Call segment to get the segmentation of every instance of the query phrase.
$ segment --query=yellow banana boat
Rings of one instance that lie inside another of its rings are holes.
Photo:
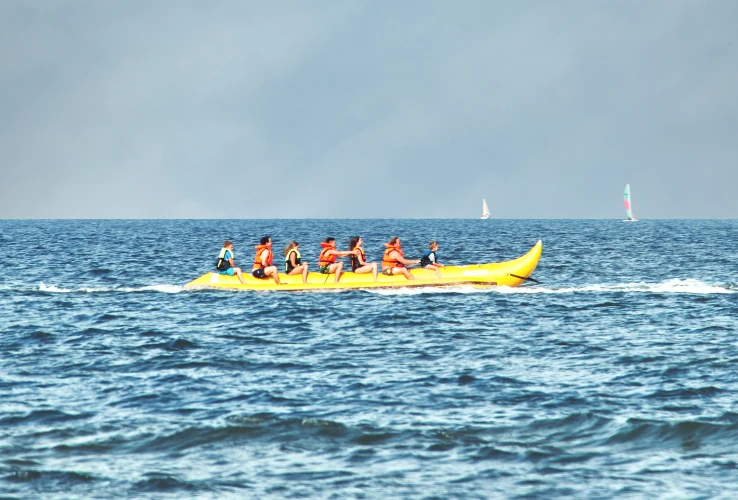
[[[415,280],[409,280],[402,275],[387,276],[380,273],[375,283],[372,274],[355,274],[349,271],[344,273],[338,283],[334,283],[335,275],[328,275],[312,272],[308,273],[307,283],[303,285],[301,275],[289,276],[283,273],[279,274],[281,284],[277,285],[272,278],[258,279],[244,272],[243,276],[245,283],[241,284],[236,276],[222,275],[216,272],[210,272],[186,284],[187,289],[213,288],[217,289],[302,291],[309,290],[356,289],[461,286],[487,287],[492,286],[517,286],[523,283],[532,273],[538,264],[542,250],[542,242],[539,240],[528,253],[516,259],[504,262],[459,266],[448,266],[440,269],[440,280],[433,270],[409,269]]]

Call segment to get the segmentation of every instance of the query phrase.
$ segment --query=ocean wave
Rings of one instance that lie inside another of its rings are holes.
[[[170,493],[183,492],[187,492],[193,494],[200,492],[213,492],[216,490],[205,481],[187,481],[170,474],[164,474],[156,472],[144,474],[144,478],[134,484],[133,489],[139,492],[166,492]]]
[[[713,453],[719,449],[732,450],[731,445],[738,436],[738,425],[730,423],[690,420],[671,422],[631,418],[605,441],[609,445],[616,444],[645,449],[654,450],[660,447],[674,447],[687,451],[695,451],[704,447],[710,447]]]
[[[96,480],[96,478],[89,474],[70,471],[47,471],[32,469],[17,470],[5,477],[5,480],[18,483],[31,482],[44,482],[46,487],[54,486],[59,488],[72,486],[78,483],[88,483]]]

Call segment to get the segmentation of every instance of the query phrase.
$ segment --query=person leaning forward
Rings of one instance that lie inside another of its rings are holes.
[[[216,267],[219,273],[220,274],[233,276],[236,275],[242,285],[244,281],[242,277],[242,272],[240,268],[236,267],[234,262],[235,254],[233,250],[233,243],[227,239],[223,245],[216,263]]]
[[[389,275],[402,274],[409,280],[414,280],[415,278],[409,271],[406,266],[408,265],[420,263],[420,260],[411,260],[405,259],[401,247],[401,240],[395,236],[390,239],[389,243],[385,244],[386,249],[383,256],[382,265],[382,274]]]
[[[277,266],[272,265],[273,260],[272,243],[270,236],[261,237],[260,245],[255,246],[256,252],[254,263],[252,270],[252,274],[255,278],[262,279],[272,276],[277,284],[280,284]]]
[[[336,249],[335,237],[328,237],[324,242],[320,243],[322,249],[319,256],[319,262],[318,264],[320,273],[325,274],[331,274],[335,273],[335,278],[334,282],[338,283],[342,274],[343,266],[343,262],[336,262],[337,257],[342,257],[352,255],[352,251],[340,251]]]

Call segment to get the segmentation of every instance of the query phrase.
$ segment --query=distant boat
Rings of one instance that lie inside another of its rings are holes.
[[[486,200],[487,199],[483,199],[482,208],[482,212],[481,219],[486,219],[490,218],[491,214],[487,205]]]
[[[631,200],[630,186],[628,183],[625,187],[623,200],[624,206],[626,210],[627,219],[623,220],[623,222],[634,222],[638,221],[633,216]]]

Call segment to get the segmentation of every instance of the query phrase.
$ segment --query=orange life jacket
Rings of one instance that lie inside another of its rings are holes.
[[[264,267],[261,261],[261,256],[264,250],[268,250],[268,255],[266,260],[267,266],[271,266],[273,259],[273,254],[270,245],[255,245],[256,250],[256,254],[254,264],[252,270],[260,269]]]
[[[336,255],[326,255],[329,250],[335,250],[335,245],[329,243],[321,242],[320,244],[323,248],[319,256],[319,266],[321,267],[328,266],[336,262]]]
[[[384,253],[382,261],[382,269],[398,267],[403,267],[403,264],[399,261],[389,256],[394,251],[398,252],[401,258],[404,254],[399,245],[395,245],[385,244],[387,248]]]

